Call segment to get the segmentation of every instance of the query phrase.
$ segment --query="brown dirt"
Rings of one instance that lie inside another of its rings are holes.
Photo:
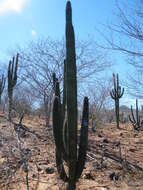
[[[89,144],[87,160],[83,173],[77,185],[77,190],[143,190],[143,173],[134,167],[133,166],[127,167],[126,160],[143,168],[143,131],[135,132],[129,124],[122,125],[120,130],[116,129],[115,124],[109,124],[97,130],[95,134],[89,128]],[[46,129],[44,125],[44,121],[37,118],[33,119],[32,117],[24,120],[24,124],[31,130],[39,134],[39,138],[32,134],[26,133],[22,139],[22,145],[25,150],[28,150],[27,156],[29,171],[29,178],[30,190],[55,190],[64,189],[64,184],[59,178],[57,173],[55,161],[55,149],[53,141],[52,129]],[[26,190],[25,177],[26,176],[23,167],[20,163],[20,155],[17,146],[16,135],[12,125],[7,121],[5,116],[1,114],[0,117],[0,190],[10,189],[19,190]],[[104,152],[112,153],[113,155],[122,156],[124,159],[122,163],[119,163],[104,156]],[[114,177],[111,177],[113,173]]]

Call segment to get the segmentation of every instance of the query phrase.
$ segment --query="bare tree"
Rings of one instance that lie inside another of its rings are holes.
[[[109,30],[110,35],[106,36],[102,33],[103,38],[104,37],[105,41],[104,45],[99,45],[102,47],[109,50],[113,50],[118,51],[124,54],[127,56],[127,60],[129,64],[133,66],[134,70],[134,73],[130,74],[128,77],[128,85],[127,83],[128,91],[129,93],[138,97],[142,98],[143,86],[142,77],[143,79],[143,11],[142,6],[143,8],[143,1],[141,0],[129,1],[120,1],[116,0],[116,4],[117,10],[116,10],[118,22],[115,24],[113,24],[106,26]]]
[[[111,83],[111,79],[106,80],[106,82],[102,83],[100,82],[98,85],[92,86],[89,88],[90,106],[90,116],[92,128],[93,131],[96,131],[96,129],[101,123],[105,123],[104,122],[105,117],[104,119],[103,113],[107,107],[109,110],[109,101],[111,106],[110,90],[112,85]]]
[[[12,109],[16,114],[17,115],[18,113],[19,119],[23,114],[27,115],[28,113],[28,115],[32,113],[32,111],[33,105],[35,100],[34,99],[29,92],[30,91],[27,86],[21,85],[19,87],[18,85],[15,89],[13,96],[13,104]]]
[[[38,98],[36,99],[44,102],[45,108],[46,124],[47,128],[50,125],[49,120],[50,120],[51,104],[53,93],[52,75],[54,71],[55,72],[60,82],[62,82],[63,76],[63,68],[65,56],[65,45],[64,40],[53,40],[49,38],[47,39],[41,39],[37,41],[29,43],[26,48],[19,49],[20,55],[21,80],[26,82],[31,88],[33,92],[33,97]],[[87,78],[92,78],[96,74],[103,71],[111,65],[111,63],[107,61],[106,56],[103,52],[99,52],[95,45],[89,41],[77,41],[76,45],[77,51],[77,62],[78,78],[80,82],[85,82]]]

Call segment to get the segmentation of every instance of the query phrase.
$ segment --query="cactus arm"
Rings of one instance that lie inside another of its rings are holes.
[[[3,91],[5,86],[6,80],[7,79],[3,76],[5,75],[2,75],[2,93]]]
[[[82,172],[84,168],[86,158],[86,154],[88,143],[88,124],[89,110],[88,99],[86,96],[84,99],[83,107],[82,122],[80,133],[80,140],[79,149],[78,156],[77,167],[76,176],[76,180],[78,180],[81,175]]]
[[[59,97],[56,96],[54,99],[53,106],[53,111],[52,115],[53,119],[52,117],[53,121],[53,131],[55,143],[57,150],[61,150],[61,138],[60,140],[61,132],[61,128],[60,130],[61,124],[61,106],[60,102]]]
[[[66,60],[64,60],[64,75],[63,88],[63,114],[66,114],[65,113],[65,109],[67,97],[67,92],[66,79],[67,79],[66,75],[67,71],[66,66]],[[63,116],[64,116],[65,115],[63,115]]]
[[[110,91],[110,95],[113,100],[114,98],[112,91],[111,93]]]
[[[2,74],[0,82],[0,93],[1,95],[3,91],[5,86],[6,78],[5,79],[4,74]]]
[[[59,98],[60,97],[55,97],[53,105],[53,115],[52,113],[53,119],[53,131],[54,137],[56,148],[56,163],[58,172],[62,180],[66,181],[67,180],[67,176],[65,171],[64,168],[62,158],[62,141],[61,136],[62,138],[61,129],[61,124],[62,126],[61,119],[61,104]]]
[[[133,110],[132,105],[131,108],[131,114],[133,122],[136,123],[136,121]]]
[[[129,114],[128,117],[131,123],[134,124],[134,122]]]
[[[11,80],[13,80],[14,76],[13,78],[14,74],[14,57],[12,58],[11,71]]]
[[[139,113],[138,104],[138,100],[136,98],[136,118],[137,122],[136,122],[139,129],[141,126],[141,122]]]
[[[61,146],[57,148],[59,150],[60,148],[60,152],[64,155],[62,155],[64,160],[67,161],[67,153],[65,149],[64,150],[64,145],[62,139],[63,135],[64,127],[62,127],[63,123],[63,115],[61,102],[60,91],[59,82],[57,78],[56,79],[56,75],[57,74],[53,73],[53,86],[55,94],[55,97],[59,98],[57,99],[59,100],[54,100],[54,102],[55,104],[52,105],[58,104],[57,105],[58,107],[59,105],[59,113],[58,111],[54,112],[55,108],[56,110],[56,106],[54,107],[53,105],[53,126],[53,130],[55,141],[57,141],[56,146]],[[57,103],[55,102],[59,101],[59,103]],[[54,123],[54,122],[58,122],[56,123]],[[59,142],[60,140],[60,144]]]
[[[56,78],[56,74],[54,73],[52,74],[53,82],[53,88],[55,89]]]
[[[63,127],[63,153],[64,159],[67,163],[68,161],[69,151],[68,146],[69,148],[68,137],[68,130],[67,121],[65,121]]]
[[[14,76],[13,81],[14,79],[14,87],[16,85],[17,79],[17,74],[18,64],[19,54],[17,53],[15,67]]]
[[[53,82],[53,88],[55,91],[56,85],[56,74],[54,73],[52,74]]]
[[[61,100],[60,95],[60,91],[59,82],[57,81],[55,85],[55,96],[59,97],[60,102]]]
[[[138,126],[141,127],[141,118],[139,114],[138,119]]]
[[[5,79],[4,74],[2,74],[0,81],[0,105],[1,103],[1,97],[5,86],[6,78]]]
[[[115,74],[113,72],[113,78],[114,88],[116,91],[116,83]]]
[[[10,61],[9,60],[8,73],[8,82],[9,80],[8,85],[8,89],[10,87],[11,81],[11,66],[12,62]]]
[[[136,120],[138,125],[139,123],[139,114],[138,111],[139,113],[138,108],[138,102],[136,98]]]
[[[69,181],[68,180],[68,178],[63,165],[62,155],[60,151],[59,153],[56,149],[56,162],[57,170],[61,179],[65,182]]]
[[[121,94],[120,92],[119,98],[121,98],[123,96],[124,92],[124,88],[123,87]]]
[[[117,73],[116,77],[117,79],[117,83],[116,88],[118,92],[119,82],[119,77]]]
[[[116,95],[115,90],[111,89],[113,90],[110,92],[110,94],[113,100],[114,99],[115,100],[116,99]]]

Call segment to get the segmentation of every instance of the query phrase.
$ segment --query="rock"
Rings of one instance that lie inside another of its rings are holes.
[[[37,168],[38,172],[41,172],[43,170],[39,167]]]
[[[106,139],[103,139],[103,143],[109,143],[108,139],[104,138]]]
[[[46,173],[49,174],[53,174],[55,171],[56,170],[52,167],[47,167],[45,170]]]
[[[92,172],[89,172],[85,173],[84,179],[85,177],[85,179],[94,180],[94,178],[91,173]]]
[[[97,135],[99,136],[97,137],[102,138],[102,135],[100,134]]]
[[[116,181],[120,180],[119,179],[119,175],[114,172],[112,172],[109,176],[111,180]]]
[[[133,152],[137,151],[135,149],[131,148],[130,147],[129,151]]]
[[[36,174],[34,174],[33,173],[32,178],[36,178]]]

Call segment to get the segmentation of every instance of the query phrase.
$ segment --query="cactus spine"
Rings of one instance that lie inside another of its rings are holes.
[[[119,78],[117,73],[116,77],[114,73],[113,76],[114,89],[111,90],[110,94],[112,99],[114,99],[115,103],[115,107],[116,121],[117,127],[119,130],[119,120],[120,122],[119,113],[119,99],[123,96],[124,92],[124,87],[121,91],[121,86],[119,84]]]
[[[17,74],[18,64],[18,60],[19,54],[17,54],[16,58],[16,62],[14,56],[13,59],[9,61],[8,74],[8,91],[9,105],[9,109],[8,120],[11,121],[11,113],[12,107],[13,101],[12,103],[13,99],[13,90],[17,82]]]
[[[6,78],[5,79],[4,74],[2,74],[0,81],[0,105],[1,103],[1,97],[5,86]]]
[[[79,148],[77,152],[77,88],[76,67],[76,63],[75,42],[74,31],[72,23],[72,15],[71,4],[68,0],[66,10],[66,59],[64,62],[64,70],[63,93],[63,104],[61,104],[60,91],[59,86],[59,82],[55,80],[56,78],[55,73],[53,78],[55,93],[55,97],[53,105],[53,130],[56,147],[56,161],[57,169],[62,180],[68,182],[67,189],[70,190],[75,190],[76,186],[76,182],[79,178],[83,170],[85,162],[86,154],[88,139],[88,115],[89,109],[88,103],[88,99],[86,96],[84,99],[82,118],[82,122],[80,132],[80,139]],[[64,160],[67,164],[68,168],[68,174],[66,174],[63,163]]]
[[[129,114],[129,119],[133,126],[135,130],[137,130],[141,129],[142,125],[141,116],[139,115],[138,102],[136,98],[136,117],[134,114],[132,106],[131,107],[131,117]]]

